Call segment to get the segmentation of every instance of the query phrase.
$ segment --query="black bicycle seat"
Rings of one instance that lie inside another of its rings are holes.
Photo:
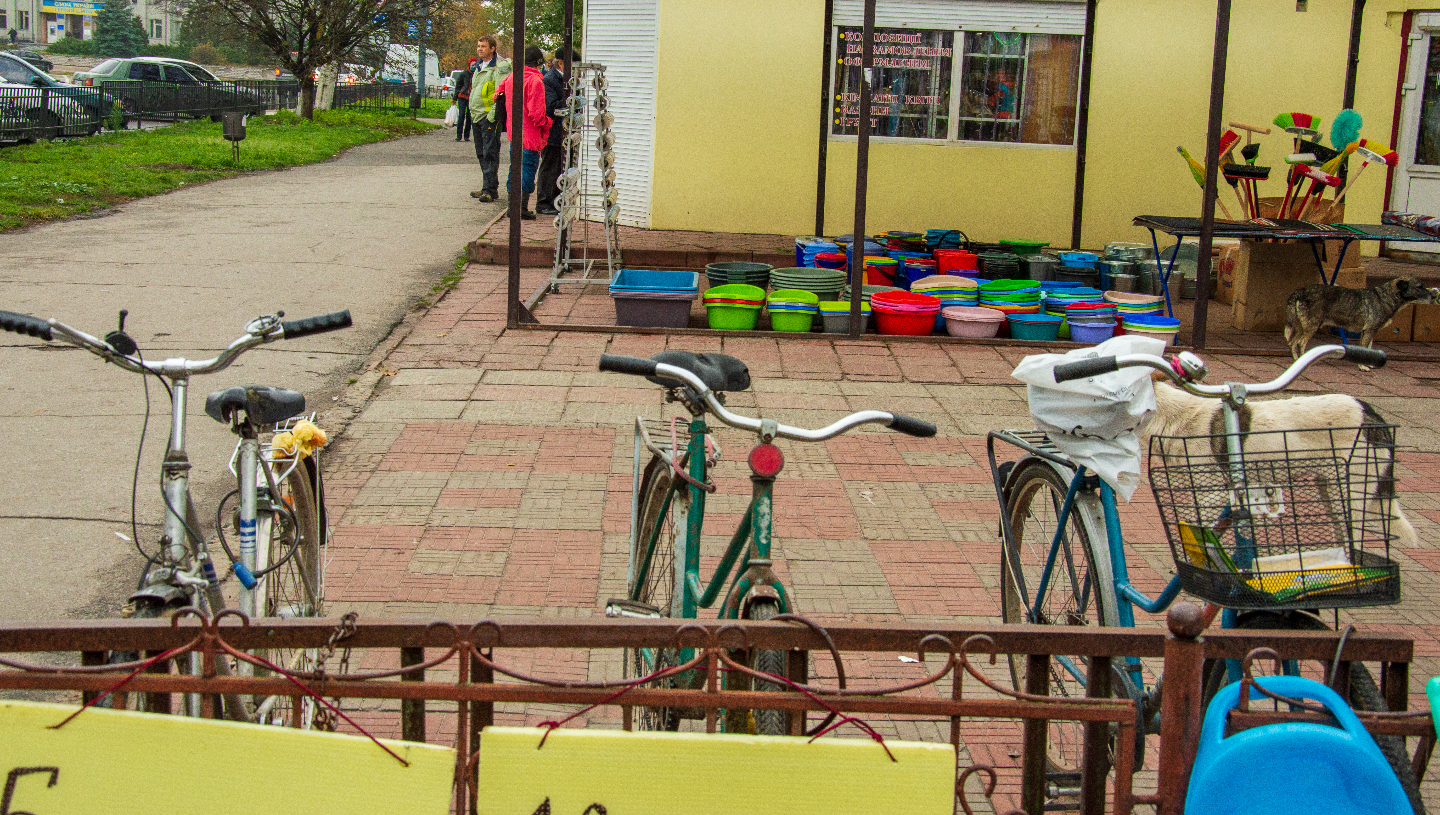
[[[230,424],[232,416],[236,410],[243,410],[250,422],[259,425],[274,424],[304,413],[306,405],[304,395],[292,390],[263,386],[250,385],[241,387],[234,387],[211,393],[206,398],[205,413],[221,424]]]
[[[651,357],[653,361],[682,368],[694,374],[712,390],[718,392],[733,392],[747,390],[751,384],[747,366],[738,359],[724,354],[712,353],[697,354],[685,351],[670,350],[661,352]],[[648,376],[648,380],[660,385],[673,386],[676,380],[657,376]]]

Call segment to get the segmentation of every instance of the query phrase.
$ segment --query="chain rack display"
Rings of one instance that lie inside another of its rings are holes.
[[[615,179],[614,138],[604,65],[578,62],[573,65],[562,124],[567,131],[561,148],[566,163],[557,183],[559,193],[556,199],[558,232],[554,265],[545,290],[558,293],[560,283],[607,284],[621,266],[618,232],[619,203]]]

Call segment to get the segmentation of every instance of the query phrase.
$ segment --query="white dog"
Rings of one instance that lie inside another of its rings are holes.
[[[1293,450],[1322,450],[1333,443],[1326,428],[1361,428],[1385,424],[1385,419],[1373,406],[1350,395],[1328,394],[1267,401],[1259,400],[1247,402],[1239,412],[1241,431],[1252,434],[1245,439],[1245,452],[1262,461],[1283,458],[1286,445]],[[1161,380],[1155,386],[1157,410],[1145,428],[1143,442],[1148,450],[1150,436],[1179,437],[1212,436],[1225,433],[1221,402],[1217,399],[1194,396]],[[1370,474],[1375,486],[1373,498],[1390,500],[1390,533],[1396,546],[1413,549],[1418,543],[1417,535],[1394,495],[1395,483],[1393,453],[1389,448],[1375,453],[1379,461],[1378,472]],[[1375,434],[1361,430],[1358,444],[1379,444],[1381,431],[1377,427]],[[1167,458],[1181,454],[1178,444],[1171,444],[1158,451]],[[1215,461],[1224,461],[1224,447],[1218,443],[1212,453]],[[1269,434],[1263,431],[1294,431]]]

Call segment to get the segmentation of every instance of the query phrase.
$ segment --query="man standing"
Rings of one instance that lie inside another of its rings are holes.
[[[468,64],[467,69],[457,82],[454,92],[454,98],[459,109],[456,141],[469,141],[472,130],[472,123],[469,115],[468,104],[475,67],[478,63],[478,59],[471,58]]]
[[[476,154],[483,176],[482,189],[470,194],[484,203],[494,201],[498,196],[498,174],[500,143],[499,130],[496,124],[495,91],[500,79],[511,72],[512,63],[496,55],[497,40],[492,36],[486,34],[477,41],[476,49],[478,61],[472,74],[470,101],[470,117],[474,124],[474,142]]]
[[[554,205],[558,192],[556,182],[563,168],[562,143],[566,135],[563,125],[564,114],[562,110],[568,99],[568,90],[565,85],[565,69],[579,59],[573,50],[568,54],[557,51],[551,67],[544,75],[547,111],[551,117],[551,127],[547,143],[541,153],[539,173],[537,184],[537,202],[536,213],[540,215],[554,215],[558,213]]]
[[[534,220],[536,215],[529,209],[529,196],[534,190],[541,149],[547,144],[551,127],[551,117],[546,109],[544,81],[539,68],[543,61],[543,53],[537,46],[526,46],[524,53],[525,61],[521,88],[517,91],[524,94],[524,120],[517,128],[521,130],[522,162],[519,184],[522,195],[521,219]],[[495,92],[497,104],[506,106],[506,132],[513,144],[517,125],[509,115],[515,76],[513,72],[501,80]],[[516,168],[511,166],[508,187],[512,195],[515,190]]]

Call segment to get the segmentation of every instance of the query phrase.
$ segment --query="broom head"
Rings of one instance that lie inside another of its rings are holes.
[[[1318,168],[1306,165],[1302,165],[1299,169],[1301,175],[1309,178],[1318,183],[1333,187],[1339,187],[1343,181],[1338,177],[1324,172]]]
[[[1304,152],[1306,153],[1294,153],[1290,154],[1285,157],[1285,163],[1293,165],[1306,165],[1318,163],[1318,158],[1312,153]]]
[[[1222,170],[1227,180],[1231,179],[1238,180],[1245,179],[1268,180],[1272,168],[1251,165],[1230,163],[1222,166]]]
[[[1360,139],[1355,152],[1362,156],[1366,162],[1384,163],[1390,167],[1398,165],[1398,153],[1385,144],[1370,139]]]
[[[1339,151],[1331,148],[1320,143],[1302,139],[1299,146],[1301,152],[1308,152],[1314,154],[1318,163],[1323,164],[1330,162],[1339,155]]]
[[[1313,140],[1319,137],[1320,118],[1307,113],[1297,112],[1278,113],[1273,122],[1275,125],[1296,136]]]
[[[1359,139],[1363,121],[1362,116],[1352,109],[1344,109],[1338,113],[1332,122],[1330,133],[1330,139],[1333,146],[1339,150]]]
[[[1218,154],[1222,159],[1228,155],[1239,142],[1240,138],[1239,134],[1232,130],[1227,129],[1222,135],[1219,143]]]

